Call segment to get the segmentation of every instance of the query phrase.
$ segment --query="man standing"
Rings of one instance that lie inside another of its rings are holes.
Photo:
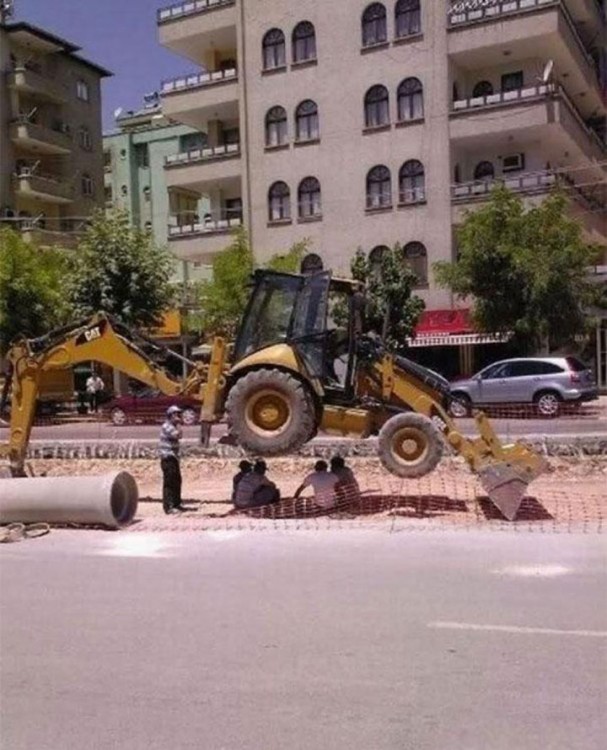
[[[89,403],[89,413],[97,413],[100,399],[105,386],[104,382],[94,369],[86,382],[86,387]]]
[[[166,514],[176,514],[184,510],[182,506],[181,491],[182,480],[180,468],[179,446],[182,435],[181,424],[181,417],[182,411],[177,405],[172,405],[167,410],[166,419],[161,428],[159,447],[160,458],[163,475],[163,509]]]

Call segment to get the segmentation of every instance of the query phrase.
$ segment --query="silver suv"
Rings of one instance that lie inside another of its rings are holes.
[[[470,413],[472,406],[479,406],[508,403],[517,404],[534,404],[540,416],[557,417],[563,402],[577,403],[598,399],[598,390],[591,370],[579,360],[574,357],[543,357],[511,359],[499,361],[485,368],[471,378],[452,382],[450,388],[454,400],[451,406],[451,413],[457,417],[465,416]]]

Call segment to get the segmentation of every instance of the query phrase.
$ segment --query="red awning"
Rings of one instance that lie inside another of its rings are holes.
[[[470,309],[453,309],[451,310],[427,310],[423,312],[417,325],[415,333],[417,337],[432,336],[444,336],[473,333],[474,331],[470,318]]]

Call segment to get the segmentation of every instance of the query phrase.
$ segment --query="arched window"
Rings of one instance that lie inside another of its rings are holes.
[[[263,70],[269,70],[281,67],[286,64],[286,46],[284,33],[280,29],[274,28],[265,34],[262,45],[263,47]]]
[[[482,97],[488,96],[493,94],[494,92],[492,84],[488,81],[484,80],[479,82],[474,86],[473,91],[473,98]]]
[[[265,123],[265,132],[266,146],[277,146],[287,144],[288,136],[288,127],[286,110],[280,106],[276,106],[267,111]]]
[[[300,184],[298,190],[298,214],[300,218],[305,218],[322,216],[321,191],[320,183],[316,177],[306,177]]]
[[[381,3],[373,3],[365,9],[362,18],[362,43],[364,47],[382,43],[387,41],[387,16],[385,6]]]
[[[421,202],[425,200],[425,179],[424,168],[421,162],[417,160],[409,160],[402,165],[399,174],[399,198],[401,203],[405,204]]]
[[[301,274],[309,274],[318,272],[323,270],[323,264],[322,260],[320,256],[314,253],[308,253],[303,259],[301,263],[300,270]]]
[[[384,165],[378,165],[370,170],[367,176],[366,184],[367,204],[367,208],[392,207],[391,180],[390,170]]]
[[[428,273],[427,252],[425,246],[419,242],[410,242],[405,245],[403,252],[405,260],[417,278],[417,282],[418,286],[425,286],[428,282]]]
[[[82,195],[89,197],[94,197],[94,182],[92,177],[87,173],[83,173],[81,179],[81,189]]]
[[[421,32],[421,15],[420,0],[398,0],[395,7],[395,32],[396,38],[401,38],[417,34]]]
[[[424,117],[423,98],[423,87],[419,79],[411,77],[402,81],[398,88],[398,117],[400,122],[404,121],[420,119]]]
[[[318,108],[315,102],[311,100],[305,100],[297,107],[296,114],[296,137],[297,141],[304,141],[319,139],[319,123]]]
[[[494,179],[495,173],[494,167],[492,163],[488,161],[480,161],[476,166],[474,170],[474,180],[479,180],[489,181]]]
[[[376,279],[381,275],[382,265],[382,260],[385,255],[390,252],[390,248],[385,245],[378,245],[371,250],[369,254],[369,260],[370,272]]]
[[[268,197],[269,199],[269,217],[270,221],[277,221],[291,219],[290,206],[290,191],[288,186],[285,182],[279,181],[273,184],[270,188]]]
[[[306,21],[302,21],[295,26],[292,37],[292,48],[293,62],[302,62],[316,59],[317,55],[316,46],[316,38],[314,25],[310,22]]]
[[[376,127],[390,123],[389,100],[389,96],[388,89],[382,85],[376,85],[369,89],[365,96],[365,127]]]

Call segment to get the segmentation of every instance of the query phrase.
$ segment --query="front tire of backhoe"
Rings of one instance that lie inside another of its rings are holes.
[[[443,452],[443,445],[440,435],[431,420],[423,415],[412,413],[403,413],[392,417],[381,428],[378,439],[379,457],[384,467],[391,473],[404,478],[415,478],[423,476],[432,471],[441,460]]]
[[[316,418],[314,403],[304,384],[289,374],[279,370],[263,369],[251,372],[239,379],[230,391],[226,404],[229,433],[234,436],[238,444],[248,452],[268,456],[278,455],[297,451],[314,433]]]

